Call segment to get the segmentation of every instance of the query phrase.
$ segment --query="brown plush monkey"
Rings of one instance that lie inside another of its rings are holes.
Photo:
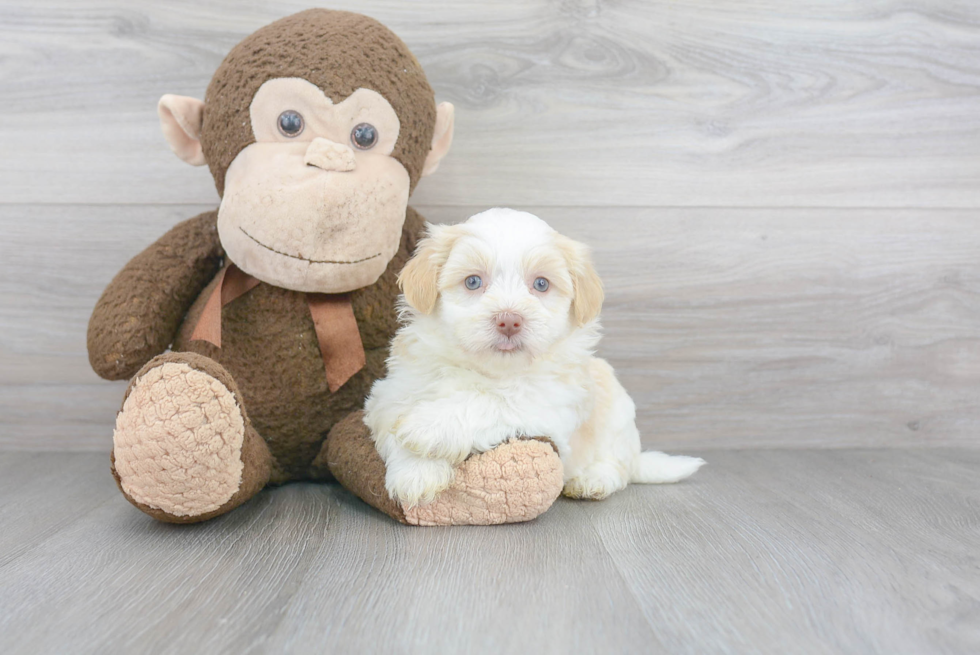
[[[263,27],[236,46],[215,73],[204,100],[165,95],[158,106],[164,133],[176,154],[187,163],[209,166],[222,199],[219,208],[181,223],[128,263],[106,289],[93,312],[88,331],[89,358],[97,374],[109,379],[131,379],[114,431],[113,473],[125,497],[150,516],[169,522],[195,522],[218,516],[245,502],[268,484],[335,478],[360,497],[402,522],[417,524],[499,523],[531,519],[549,507],[562,488],[560,460],[549,444],[533,440],[513,441],[463,463],[454,486],[426,507],[405,508],[389,498],[384,488],[384,468],[358,411],[373,381],[383,375],[389,340],[396,329],[397,275],[414,248],[424,220],[406,204],[419,178],[435,171],[453,139],[453,107],[445,102],[436,107],[433,93],[417,60],[397,37],[374,19],[346,12],[308,10]]]

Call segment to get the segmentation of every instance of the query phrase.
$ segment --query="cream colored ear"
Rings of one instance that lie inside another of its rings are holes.
[[[200,140],[200,134],[203,121],[204,102],[190,97],[167,94],[162,97],[157,105],[163,133],[174,153],[182,160],[192,165],[199,166],[206,164]]]
[[[421,176],[424,177],[436,172],[443,158],[448,152],[452,143],[454,131],[454,106],[448,102],[442,102],[437,107],[437,113],[431,148],[425,160]]]
[[[572,306],[572,312],[578,325],[582,326],[593,320],[599,315],[604,298],[604,293],[601,279],[595,269],[589,249],[585,245],[563,236],[559,235],[556,240],[559,248],[564,254],[572,279],[574,291]]]
[[[420,241],[414,255],[407,263],[398,276],[398,283],[409,305],[424,314],[430,314],[435,307],[439,294],[439,277],[441,269],[447,260],[454,244],[460,233],[456,226],[431,225],[427,225],[427,236]]]

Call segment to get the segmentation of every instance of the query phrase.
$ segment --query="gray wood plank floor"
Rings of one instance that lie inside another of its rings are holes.
[[[980,653],[980,450],[898,450],[706,450],[709,465],[692,480],[670,487],[633,487],[601,503],[562,501],[531,524],[485,528],[416,529],[397,525],[332,485],[295,484],[264,492],[236,512],[200,526],[172,526],[154,522],[129,506],[113,486],[104,454],[0,453],[0,653],[29,653],[414,652],[521,653]]]

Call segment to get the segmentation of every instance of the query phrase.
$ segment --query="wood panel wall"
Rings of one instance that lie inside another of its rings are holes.
[[[635,398],[646,444],[665,448],[980,445],[980,4],[969,0],[672,1],[668,0],[455,2],[371,0],[330,4],[375,16],[396,31],[420,58],[439,97],[458,106],[455,148],[436,175],[420,183],[412,203],[433,221],[455,221],[493,205],[511,206],[536,212],[558,229],[592,244],[608,289],[603,350]],[[293,2],[44,1],[27,3],[0,1],[0,448],[107,450],[124,384],[100,381],[89,369],[84,345],[87,316],[102,289],[124,262],[175,223],[218,203],[208,171],[187,166],[173,157],[159,132],[154,103],[165,92],[201,96],[214,69],[234,43],[263,24],[309,5]]]

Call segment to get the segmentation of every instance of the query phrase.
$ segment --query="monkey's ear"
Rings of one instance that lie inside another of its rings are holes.
[[[429,224],[426,237],[420,241],[414,255],[407,263],[399,275],[397,280],[408,304],[423,314],[430,314],[435,307],[439,294],[439,277],[442,267],[446,262],[455,243],[462,234],[461,227],[455,226],[433,225]]]
[[[206,164],[200,140],[200,134],[203,121],[204,102],[190,97],[167,94],[162,97],[157,105],[163,133],[173,151],[180,159],[194,166],[200,166]]]
[[[436,172],[444,156],[448,153],[453,139],[454,127],[454,106],[448,102],[442,102],[437,107],[437,113],[431,148],[427,156],[421,174],[422,178]]]
[[[588,248],[583,244],[561,235],[557,235],[555,242],[564,255],[572,278],[574,293],[571,309],[577,324],[583,326],[593,320],[599,315],[604,298],[602,282],[595,268]]]

